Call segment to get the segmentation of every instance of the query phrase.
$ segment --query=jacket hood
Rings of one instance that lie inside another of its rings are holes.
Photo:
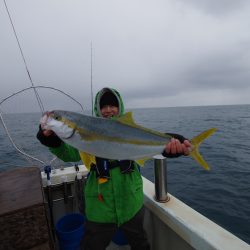
[[[101,110],[100,106],[101,100],[104,94],[108,92],[112,93],[116,98],[117,99],[119,112],[118,116],[120,116],[124,114],[124,107],[122,98],[119,92],[116,90],[112,88],[103,88],[97,93],[95,97],[94,110],[96,116],[98,117],[102,117],[101,113],[100,109]]]

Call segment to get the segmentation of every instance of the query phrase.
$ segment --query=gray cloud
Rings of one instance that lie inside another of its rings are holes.
[[[241,11],[245,6],[249,7],[249,2],[246,0],[237,0],[239,1],[231,0],[219,0],[221,1],[213,0],[176,0],[182,2],[183,4],[190,5],[203,11],[209,14],[217,15],[221,15],[230,14],[233,12],[237,11]]]
[[[187,75],[187,80],[191,86],[199,86],[202,88],[232,88],[230,89],[239,88],[245,88],[249,86],[250,74],[250,67],[249,69],[250,61],[250,57],[248,52],[242,51],[231,51],[231,53],[228,52],[224,54],[223,53],[215,55],[210,56],[207,58],[203,58],[203,60],[196,63]]]
[[[161,0],[153,1],[94,1],[36,1],[26,0],[21,2],[7,1],[33,81],[38,85],[44,84],[61,89],[81,101],[84,107],[90,108],[91,99],[90,94],[90,43],[93,42],[93,75],[94,93],[104,86],[111,86],[121,91],[128,106],[133,107],[200,105],[216,104],[219,98],[219,104],[249,103],[250,90],[248,84],[250,77],[249,73],[250,59],[249,49],[250,35],[249,30],[250,22],[249,15],[250,7],[247,1],[165,1]],[[23,63],[3,4],[0,4],[0,27],[1,31],[0,58],[1,99],[12,93],[31,85]],[[213,99],[212,94],[224,92],[223,97]],[[57,99],[49,95],[45,102],[49,104]],[[210,99],[206,99],[207,92],[211,95]],[[190,95],[194,98],[184,98]]]

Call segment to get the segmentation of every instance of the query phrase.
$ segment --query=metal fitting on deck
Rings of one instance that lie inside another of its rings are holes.
[[[166,158],[161,155],[158,155],[154,156],[154,167],[155,185],[155,199],[156,201],[164,203],[170,200],[170,197],[168,196],[167,189],[167,169]]]

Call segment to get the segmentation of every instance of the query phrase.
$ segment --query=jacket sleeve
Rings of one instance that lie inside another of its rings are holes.
[[[60,159],[65,162],[77,162],[81,160],[81,158],[78,149],[75,148],[63,142],[59,147],[49,147],[50,152],[57,156]]]
[[[44,136],[44,135],[40,125],[39,128],[39,130],[37,134],[37,139],[44,145],[48,147],[51,153],[57,156],[57,157],[65,162],[76,162],[81,160],[81,158],[78,150],[75,148],[65,143],[54,133],[52,135],[48,136]]]
[[[169,135],[174,138],[177,139],[182,143],[186,140],[188,140],[188,139],[181,135],[173,133],[167,133],[165,134]],[[162,153],[163,156],[169,158],[175,158],[179,157],[183,155],[182,153],[173,154],[169,154],[165,152],[165,149]]]
[[[37,138],[41,143],[42,144],[48,147],[55,148],[60,146],[63,142],[55,133],[53,133],[49,136],[45,136],[43,133],[43,129],[42,131],[41,126],[39,126],[39,130],[37,134]]]

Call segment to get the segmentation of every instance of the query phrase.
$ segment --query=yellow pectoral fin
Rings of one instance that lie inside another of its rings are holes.
[[[191,143],[193,147],[191,153],[190,151],[190,155],[196,162],[201,165],[204,169],[209,170],[210,168],[206,161],[204,160],[202,156],[199,152],[199,145],[206,139],[214,133],[217,129],[216,128],[212,128],[203,132],[197,136],[192,139],[191,138]]]
[[[91,167],[91,164],[96,164],[95,156],[88,154],[84,152],[80,152],[82,151],[78,152],[80,153],[80,156],[84,164],[89,171]]]
[[[145,158],[141,159],[135,160],[136,163],[142,167],[143,167],[145,163],[149,158]]]

